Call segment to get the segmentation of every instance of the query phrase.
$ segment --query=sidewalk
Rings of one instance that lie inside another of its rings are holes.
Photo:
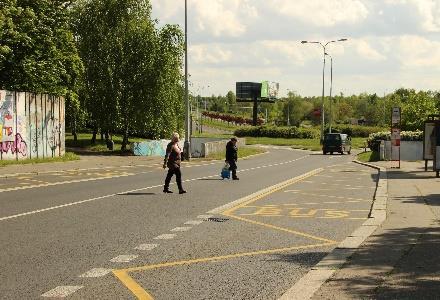
[[[435,172],[424,172],[424,164],[420,162],[403,162],[401,170],[393,169],[388,169],[388,192],[389,196],[386,221],[362,245],[345,265],[315,293],[311,299],[440,299],[440,179],[435,178]],[[377,163],[384,167],[389,167],[389,163]]]
[[[34,164],[8,165],[4,167],[0,167],[0,177],[4,177],[12,174],[23,173],[43,173],[61,171],[79,169],[110,168],[116,168],[122,166],[137,166],[157,164],[160,167],[164,159],[161,157],[154,157],[124,156],[87,155],[80,155],[80,160],[64,162],[58,162]]]

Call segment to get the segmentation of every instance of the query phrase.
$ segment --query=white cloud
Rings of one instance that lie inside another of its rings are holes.
[[[230,61],[232,57],[232,52],[228,49],[219,45],[198,44],[200,45],[194,45],[190,47],[189,52],[191,55],[191,59],[194,63],[203,65],[216,64],[226,63]]]
[[[358,41],[354,41],[355,46],[358,53],[360,55],[364,58],[370,60],[377,61],[386,60],[386,56],[382,54],[371,46],[369,43],[364,40],[356,40]]]
[[[301,45],[300,40],[327,41],[336,38],[347,37],[348,42],[328,45],[327,51],[334,57],[333,64],[335,93],[341,91],[347,94],[365,92],[380,93],[404,86],[409,88],[438,90],[438,76],[440,69],[440,37],[432,33],[440,32],[440,0],[225,0],[188,0],[189,10],[189,70],[194,86],[211,86],[202,93],[224,94],[233,88],[236,81],[258,81],[266,79],[280,82],[282,89],[291,88],[303,95],[320,95],[322,80],[322,47],[314,44]],[[159,19],[160,24],[171,23],[183,25],[183,0],[152,0],[154,16]],[[326,75],[326,85],[329,69],[327,64]]]
[[[397,49],[400,60],[401,60],[402,68],[417,68],[423,70],[427,68],[433,69],[434,68],[438,70],[440,69],[440,42],[436,41],[432,41],[422,37],[416,36],[402,36],[396,39],[398,49]]]
[[[298,0],[294,1],[288,0],[272,0],[267,1],[269,6],[282,14],[299,19],[305,23],[320,27],[324,27],[333,26],[339,24],[352,24],[361,22],[366,19],[368,12],[367,8],[360,0],[334,0],[330,1],[314,0]]]
[[[249,22],[250,20],[255,18],[258,16],[257,9],[247,0],[204,0],[202,1],[192,1],[191,3],[195,9],[194,18],[195,16],[197,26],[199,31],[206,31],[217,37],[222,35],[236,37],[245,33],[247,28],[245,21]]]
[[[416,6],[420,14],[423,21],[422,24],[422,28],[429,32],[440,32],[440,1],[426,0],[412,0],[411,2]]]

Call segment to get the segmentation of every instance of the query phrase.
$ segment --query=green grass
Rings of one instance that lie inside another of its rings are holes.
[[[321,147],[319,139],[296,139],[278,138],[256,137],[246,137],[246,143],[250,145],[261,144],[265,145],[286,146],[290,146],[296,149],[321,150]]]
[[[316,151],[320,151],[322,148],[320,144],[320,139],[304,139],[282,138],[278,138],[256,137],[246,137],[246,143],[250,145],[261,144],[265,145],[286,146],[290,146],[296,149],[302,149]],[[363,148],[364,144],[365,138],[352,138],[352,148]]]
[[[10,165],[32,164],[46,163],[61,162],[65,162],[79,160],[80,158],[79,156],[75,154],[70,152],[66,152],[65,156],[60,157],[48,158],[28,159],[24,160],[1,160],[0,163],[0,167],[4,167]]]
[[[239,147],[238,152],[238,158],[244,158],[253,155],[267,152],[263,149],[256,147],[242,146],[244,147]],[[220,152],[212,153],[205,158],[219,160],[224,160],[225,158],[225,151],[221,151]]]
[[[375,151],[370,151],[366,152],[363,152],[357,155],[357,159],[362,162],[373,162],[378,161],[380,160],[379,153]]]
[[[112,136],[114,143],[114,150],[112,151],[108,150],[105,141],[101,141],[100,136],[101,135],[97,135],[96,145],[91,145],[91,141],[92,135],[91,133],[78,133],[78,140],[75,142],[73,139],[73,135],[69,134],[66,134],[66,147],[73,148],[78,148],[82,150],[110,154],[119,154],[121,153],[120,149],[122,142],[123,137],[120,135],[114,135]],[[130,138],[129,141],[132,142],[139,142],[144,141],[147,139],[139,138]]]
[[[230,134],[212,133],[200,133],[202,134],[197,133],[193,133],[192,137],[196,137],[213,138],[221,138],[229,139],[234,136],[232,135],[234,134]]]
[[[221,121],[217,120],[212,120],[212,121],[208,118],[203,118],[202,122],[202,126],[207,126],[209,127],[232,132],[240,128],[244,126],[239,126],[232,123],[229,123]]]

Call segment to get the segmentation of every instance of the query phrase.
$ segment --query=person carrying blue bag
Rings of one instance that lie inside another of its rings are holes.
[[[238,156],[237,154],[238,150],[237,143],[237,139],[234,137],[227,143],[226,148],[226,158],[225,162],[229,164],[229,170],[232,171],[232,179],[235,180],[239,180],[239,179],[236,174],[237,166],[237,162]]]

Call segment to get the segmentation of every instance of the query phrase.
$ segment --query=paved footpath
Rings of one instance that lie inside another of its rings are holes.
[[[11,165],[0,167],[0,177],[4,177],[12,174],[23,173],[39,173],[54,172],[70,170],[98,168],[100,169],[105,168],[112,168],[122,166],[147,165],[156,164],[161,165],[161,157],[148,157],[126,156],[115,156],[93,155],[81,155],[80,160],[64,162],[32,164]]]
[[[315,293],[311,299],[440,299],[440,179],[436,178],[434,172],[425,172],[421,162],[403,162],[401,169],[388,169],[388,194],[387,219],[366,241],[343,267]],[[389,167],[389,163],[378,163],[385,167]]]

